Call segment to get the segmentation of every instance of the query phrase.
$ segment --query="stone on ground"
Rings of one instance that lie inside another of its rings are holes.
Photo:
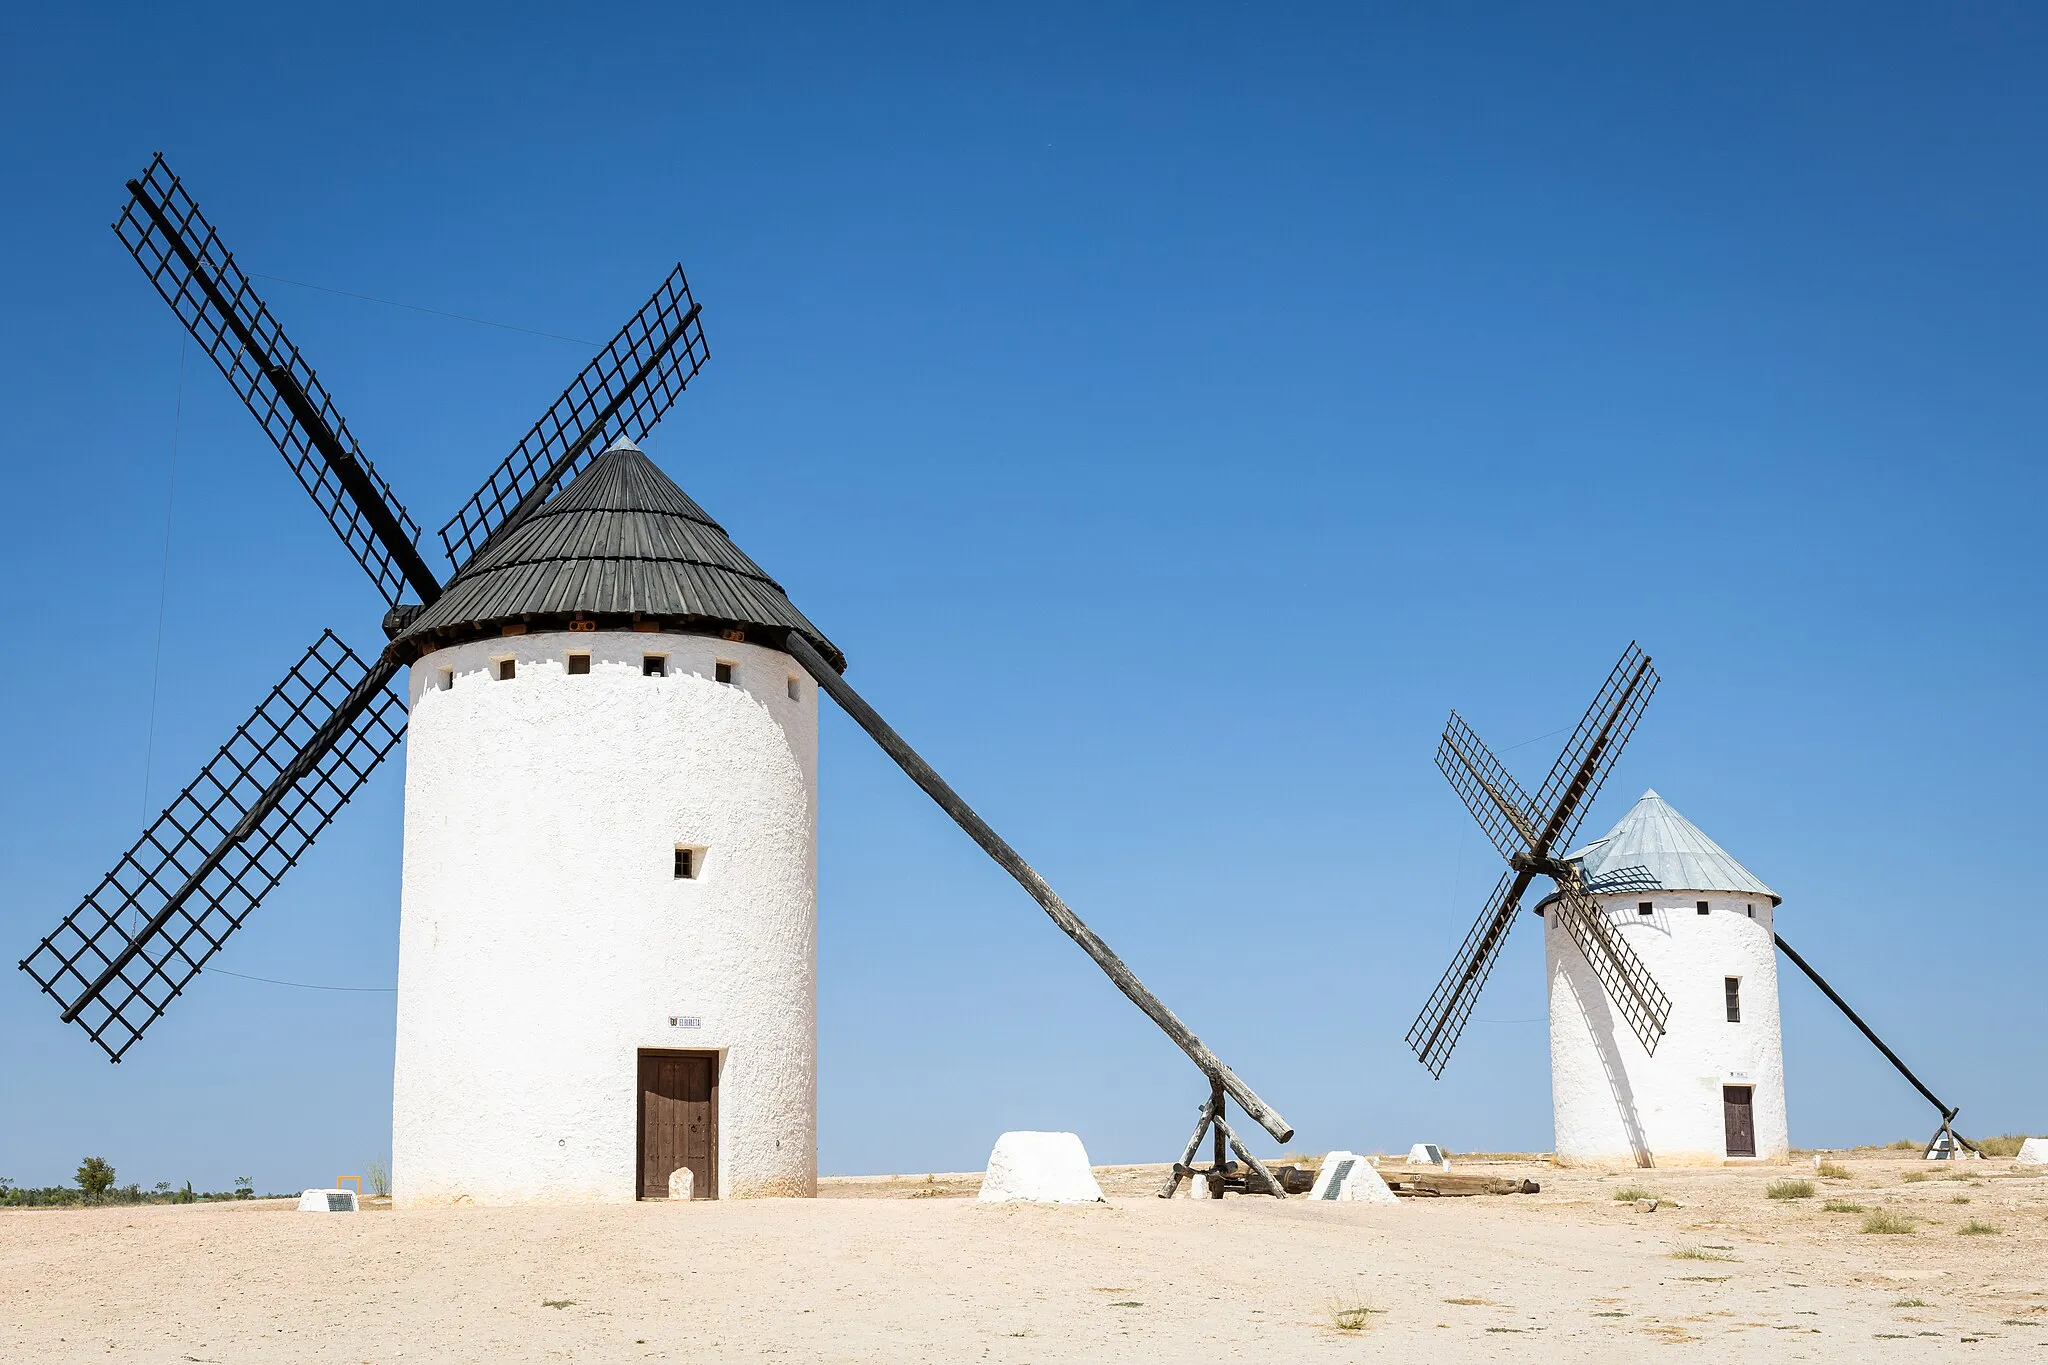
[[[1083,1203],[1105,1202],[1080,1139],[1074,1133],[1017,1131],[1002,1133],[992,1151],[978,1197],[979,1202]]]
[[[1348,1151],[1332,1151],[1324,1157],[1316,1180],[1309,1193],[1309,1199],[1317,1201],[1339,1201],[1397,1203],[1398,1199],[1366,1158]]]
[[[305,1189],[297,1206],[297,1211],[322,1213],[358,1211],[358,1197],[352,1189]]]
[[[2016,1163],[2030,1165],[2048,1164],[2048,1138],[2030,1137],[2024,1140],[2015,1158]]]
[[[671,1172],[668,1184],[668,1198],[673,1201],[680,1200],[691,1200],[694,1196],[694,1172],[687,1166]]]

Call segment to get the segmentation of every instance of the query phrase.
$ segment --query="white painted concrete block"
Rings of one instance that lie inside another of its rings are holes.
[[[694,1173],[688,1166],[672,1171],[668,1183],[668,1198],[672,1201],[688,1201],[694,1197]]]
[[[2035,1165],[2048,1164],[2048,1138],[2030,1137],[2023,1142],[2015,1160],[2016,1164]]]
[[[296,1211],[321,1213],[340,1212],[359,1212],[359,1204],[356,1192],[346,1189],[305,1189],[299,1201]]]
[[[1002,1133],[992,1151],[978,1197],[979,1202],[1083,1203],[1105,1202],[1080,1139],[1074,1133],[1017,1131]]]
[[[1193,1199],[1205,1199],[1210,1197],[1208,1180],[1209,1176],[1196,1174],[1184,1177],[1176,1193],[1176,1198]]]
[[[1309,1196],[1311,1201],[1336,1201],[1396,1203],[1397,1199],[1378,1172],[1366,1158],[1347,1151],[1332,1151],[1325,1156]]]
[[[1406,1163],[1412,1166],[1431,1166],[1444,1171],[1450,1171],[1450,1161],[1436,1144],[1418,1143],[1411,1147]]]

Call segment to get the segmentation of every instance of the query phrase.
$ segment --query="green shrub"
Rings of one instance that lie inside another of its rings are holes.
[[[115,1168],[101,1157],[88,1155],[75,1172],[75,1181],[88,1202],[98,1202],[104,1199],[108,1191],[113,1187],[116,1175]]]
[[[1612,1197],[1615,1202],[1632,1202],[1639,1199],[1650,1198],[1654,1197],[1647,1191],[1634,1186],[1626,1186],[1613,1192]]]
[[[1822,1206],[1824,1211],[1838,1213],[1863,1213],[1869,1211],[1867,1206],[1844,1200],[1828,1200]]]
[[[1867,1234],[1902,1235],[1914,1232],[1914,1220],[1887,1210],[1880,1209],[1869,1213],[1862,1222],[1861,1231]]]
[[[1815,1192],[1812,1182],[1802,1179],[1781,1179],[1769,1183],[1765,1191],[1767,1198],[1775,1200],[1787,1200],[1811,1198]]]
[[[1958,1230],[1958,1234],[1964,1236],[1995,1235],[2000,1231],[1997,1227],[1972,1219],[1961,1226]]]
[[[1818,1165],[1816,1173],[1823,1178],[1841,1180],[1851,1179],[1851,1174],[1847,1168],[1837,1163],[1824,1161]]]

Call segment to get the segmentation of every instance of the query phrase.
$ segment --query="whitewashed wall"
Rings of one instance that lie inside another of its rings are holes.
[[[393,1189],[398,1205],[634,1200],[638,1048],[720,1051],[719,1196],[815,1194],[815,826],[817,686],[783,653],[703,636],[609,632],[532,634],[468,643],[425,656],[411,670],[393,1140]],[[680,843],[704,849],[697,880],[673,877],[673,849]],[[642,676],[646,653],[666,654],[668,677]],[[589,675],[567,674],[569,652],[592,654]],[[736,664],[734,686],[712,681],[718,659]],[[496,677],[501,658],[517,662],[514,679]],[[701,1020],[698,1028],[672,1027],[671,1016]]]
[[[1671,1018],[1654,1056],[1646,1053],[1554,912],[1545,915],[1556,1154],[1561,1163],[1610,1166],[1723,1164],[1727,1161],[1722,1086],[1752,1085],[1757,1162],[1784,1161],[1789,1154],[1771,898],[1722,892],[1662,889],[1656,892],[1597,898],[1614,930],[1631,945],[1672,1000]],[[1724,980],[1741,978],[1741,1022],[1725,1020]],[[1649,917],[1637,913],[1642,900],[1654,906]],[[1705,917],[1695,911],[1702,898],[1711,906]]]

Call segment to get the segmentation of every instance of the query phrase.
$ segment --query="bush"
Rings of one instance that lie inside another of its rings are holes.
[[[1787,1200],[1811,1198],[1815,1192],[1812,1182],[1802,1179],[1782,1179],[1769,1182],[1765,1191],[1767,1198],[1775,1200]]]
[[[2016,1156],[2027,1135],[2017,1134],[2004,1134],[1979,1140],[1978,1145],[1986,1157],[1995,1157],[2010,1158]]]
[[[116,1178],[115,1168],[101,1157],[88,1155],[77,1169],[75,1176],[76,1183],[88,1202],[100,1202],[113,1186]]]
[[[1868,1214],[1861,1227],[1862,1232],[1868,1234],[1898,1235],[1914,1233],[1914,1220],[1886,1210],[1877,1210]]]
[[[1822,1206],[1824,1211],[1836,1213],[1864,1213],[1869,1211],[1867,1206],[1845,1200],[1828,1200]]]
[[[1973,1219],[1962,1225],[1958,1230],[1958,1234],[1963,1236],[1994,1235],[2000,1232],[1998,1228]]]
[[[1653,1198],[1650,1192],[1634,1186],[1627,1186],[1613,1192],[1612,1199],[1618,1202],[1632,1202],[1639,1199]]]
[[[1821,1162],[1817,1168],[1817,1175],[1829,1179],[1846,1180],[1851,1178],[1851,1173],[1842,1165],[1832,1162]]]
[[[366,1182],[370,1196],[385,1197],[390,1195],[390,1179],[388,1166],[382,1161],[373,1159],[365,1163]]]

